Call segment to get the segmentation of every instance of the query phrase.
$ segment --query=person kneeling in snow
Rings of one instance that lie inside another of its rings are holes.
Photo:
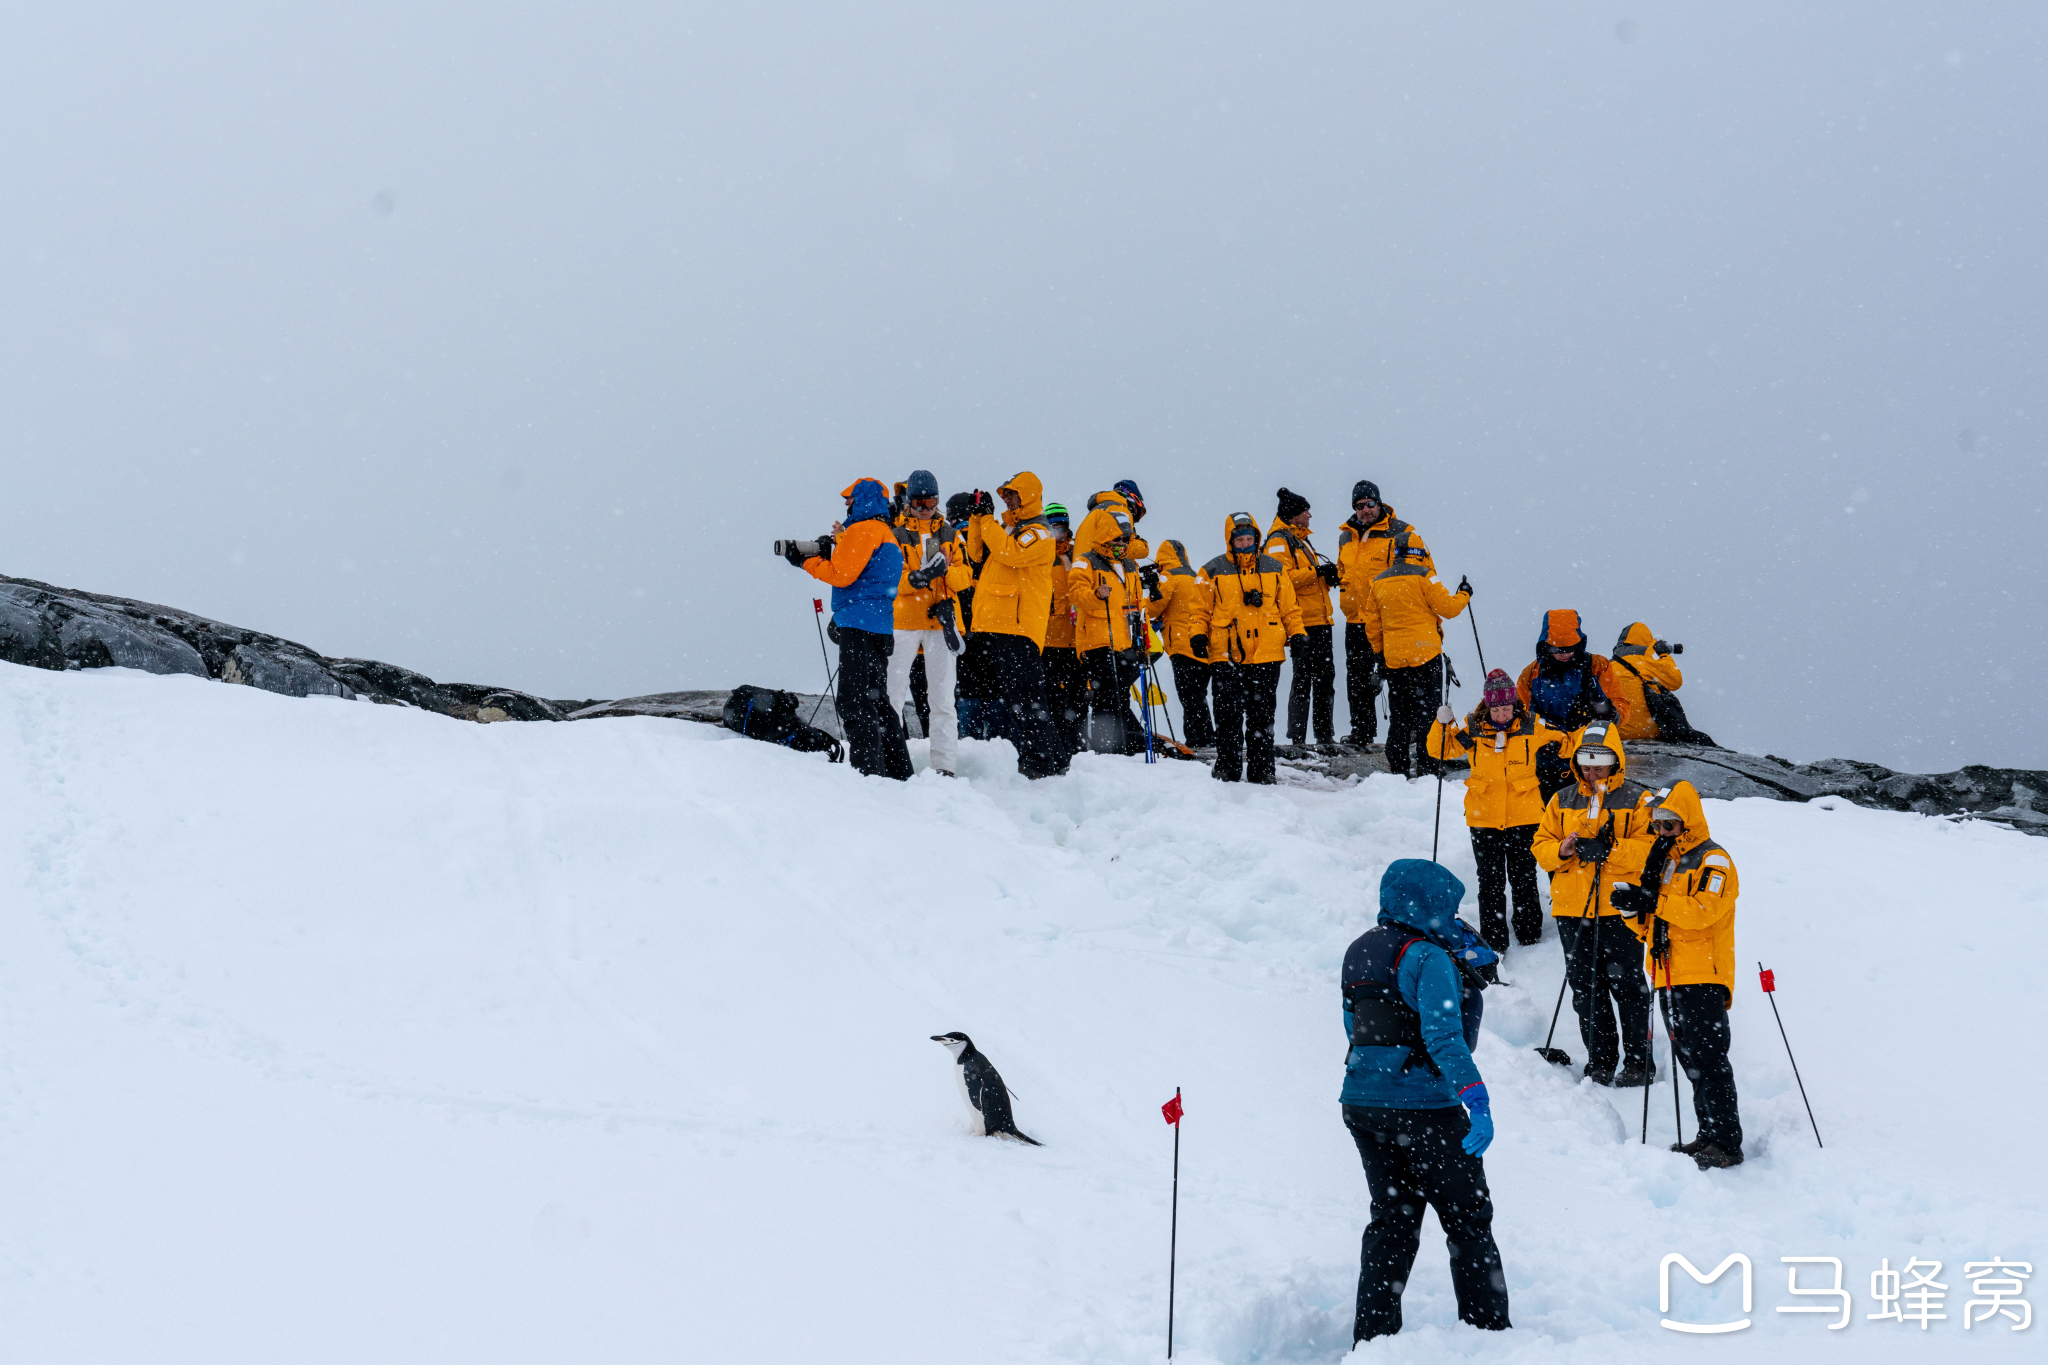
[[[1345,1025],[1350,1041],[1341,1104],[1370,1183],[1372,1217],[1363,1237],[1353,1342],[1400,1332],[1401,1297],[1417,1252],[1424,1205],[1434,1207],[1447,1242],[1460,1320],[1488,1331],[1509,1328],[1509,1302],[1500,1257],[1491,1232],[1492,1207],[1481,1157],[1494,1136],[1487,1091],[1471,1055],[1482,1013],[1480,969],[1498,960],[1454,913],[1466,890],[1458,878],[1435,862],[1401,858],[1390,865],[1381,882],[1379,924],[1349,946],[1342,972]]]
[[[1616,886],[1611,901],[1645,945],[1645,963],[1652,985],[1667,1002],[1667,1024],[1692,1087],[1698,1133],[1693,1142],[1672,1145],[1705,1169],[1738,1165],[1744,1161],[1737,1092],[1729,1057],[1731,1037],[1728,1019],[1735,973],[1734,924],[1738,886],[1736,870],[1728,853],[1710,838],[1700,799],[1690,782],[1680,781],[1654,806],[1651,829],[1656,836],[1638,886]]]

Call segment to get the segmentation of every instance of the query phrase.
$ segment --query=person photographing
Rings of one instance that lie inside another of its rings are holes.
[[[832,587],[832,612],[840,654],[836,702],[852,765],[862,773],[906,781],[913,773],[902,726],[888,700],[888,663],[894,647],[894,610],[904,560],[892,526],[889,491],[879,480],[861,477],[841,493],[846,505],[845,519],[817,543],[818,555],[808,556],[793,542],[786,551],[787,561]]]

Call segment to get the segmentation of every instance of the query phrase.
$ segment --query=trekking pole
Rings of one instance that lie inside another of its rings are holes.
[[[1682,1069],[1678,1054],[1679,1046],[1669,1006],[1669,968],[1667,963],[1666,972],[1666,987],[1659,992],[1659,1008],[1663,1015],[1671,1052],[1675,1137],[1679,1145],[1684,1144],[1680,1103],[1680,1084],[1679,1077]]]
[[[1566,957],[1564,973],[1545,1045],[1534,1050],[1547,1061],[1553,1064],[1568,1067],[1572,1064],[1570,1054],[1551,1046],[1558,1020],[1561,1015],[1561,1007],[1571,972],[1571,959]],[[1598,888],[1598,868],[1596,864],[1594,877],[1581,918],[1590,911]]]
[[[1439,754],[1435,760],[1438,780],[1432,846],[1432,862],[1437,862],[1440,838],[1441,812],[1445,764],[1441,752],[1444,745],[1439,743]],[[1442,681],[1443,675],[1440,669],[1440,693],[1439,710],[1444,706],[1446,693]],[[1429,748],[1426,735],[1424,749],[1426,755]],[[1441,721],[1436,722],[1441,729]]]
[[[1817,1146],[1824,1148],[1812,1111],[1789,1044],[1789,1038],[1785,1033],[1782,1018],[1775,1003],[1775,973],[1759,964],[1760,981],[1763,989],[1769,999],[1784,1041],[1793,1070],[1816,1137]]]
[[[1476,618],[1473,613],[1470,600],[1468,597],[1466,608],[1468,622],[1471,626],[1475,642],[1475,649],[1478,655],[1481,666],[1482,678],[1486,675],[1487,671],[1484,661],[1483,648],[1480,643],[1480,638],[1476,626]]]
[[[1647,1146],[1647,1131],[1650,1102],[1650,1093],[1654,1076],[1654,1039],[1655,1017],[1653,1012],[1646,1024],[1646,1052],[1649,1057],[1653,1074],[1644,1078],[1644,1087],[1641,1140],[1641,1145]],[[1674,1046],[1672,1053],[1671,1062],[1675,1074],[1677,1062]],[[1674,1088],[1676,1083],[1674,1074]]]

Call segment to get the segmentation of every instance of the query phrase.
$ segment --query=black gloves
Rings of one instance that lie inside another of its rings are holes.
[[[1324,562],[1317,565],[1317,572],[1320,579],[1328,585],[1336,586],[1339,582],[1339,568],[1335,563]]]
[[[1580,861],[1598,864],[1604,863],[1612,851],[1614,840],[1613,827],[1611,823],[1603,825],[1599,834],[1591,837],[1580,837],[1575,847],[1575,854]]]
[[[833,556],[834,538],[828,534],[820,537],[817,543],[819,557],[829,560]]]
[[[991,494],[983,490],[976,489],[973,494],[973,500],[970,510],[971,515],[994,515],[994,500]]]
[[[801,568],[806,561],[804,556],[799,548],[797,541],[785,542],[786,546],[784,556],[788,563],[795,567]]]
[[[1639,886],[1617,884],[1612,890],[1611,903],[1615,909],[1625,915],[1640,921],[1655,911],[1659,898],[1658,894]]]
[[[1305,634],[1296,634],[1288,638],[1287,646],[1290,653],[1298,659],[1300,654],[1307,644],[1309,637]]]
[[[1199,659],[1207,659],[1209,655],[1209,640],[1206,634],[1195,634],[1190,639],[1190,647],[1195,657]]]
[[[1473,596],[1473,590],[1469,582],[1469,578],[1462,575],[1457,591],[1469,597]]]
[[[945,566],[940,565],[912,571],[907,575],[908,584],[915,590],[922,591],[929,587],[934,578],[944,573]]]
[[[836,623],[836,616],[828,620],[826,634],[832,643],[837,646],[840,642],[840,635]]]

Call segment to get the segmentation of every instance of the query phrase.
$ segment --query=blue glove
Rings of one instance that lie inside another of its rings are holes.
[[[1470,1117],[1470,1128],[1462,1143],[1463,1151],[1478,1158],[1486,1151],[1494,1136],[1494,1128],[1490,1113],[1490,1103],[1484,1083],[1475,1083],[1460,1093],[1459,1098],[1468,1110]]]

